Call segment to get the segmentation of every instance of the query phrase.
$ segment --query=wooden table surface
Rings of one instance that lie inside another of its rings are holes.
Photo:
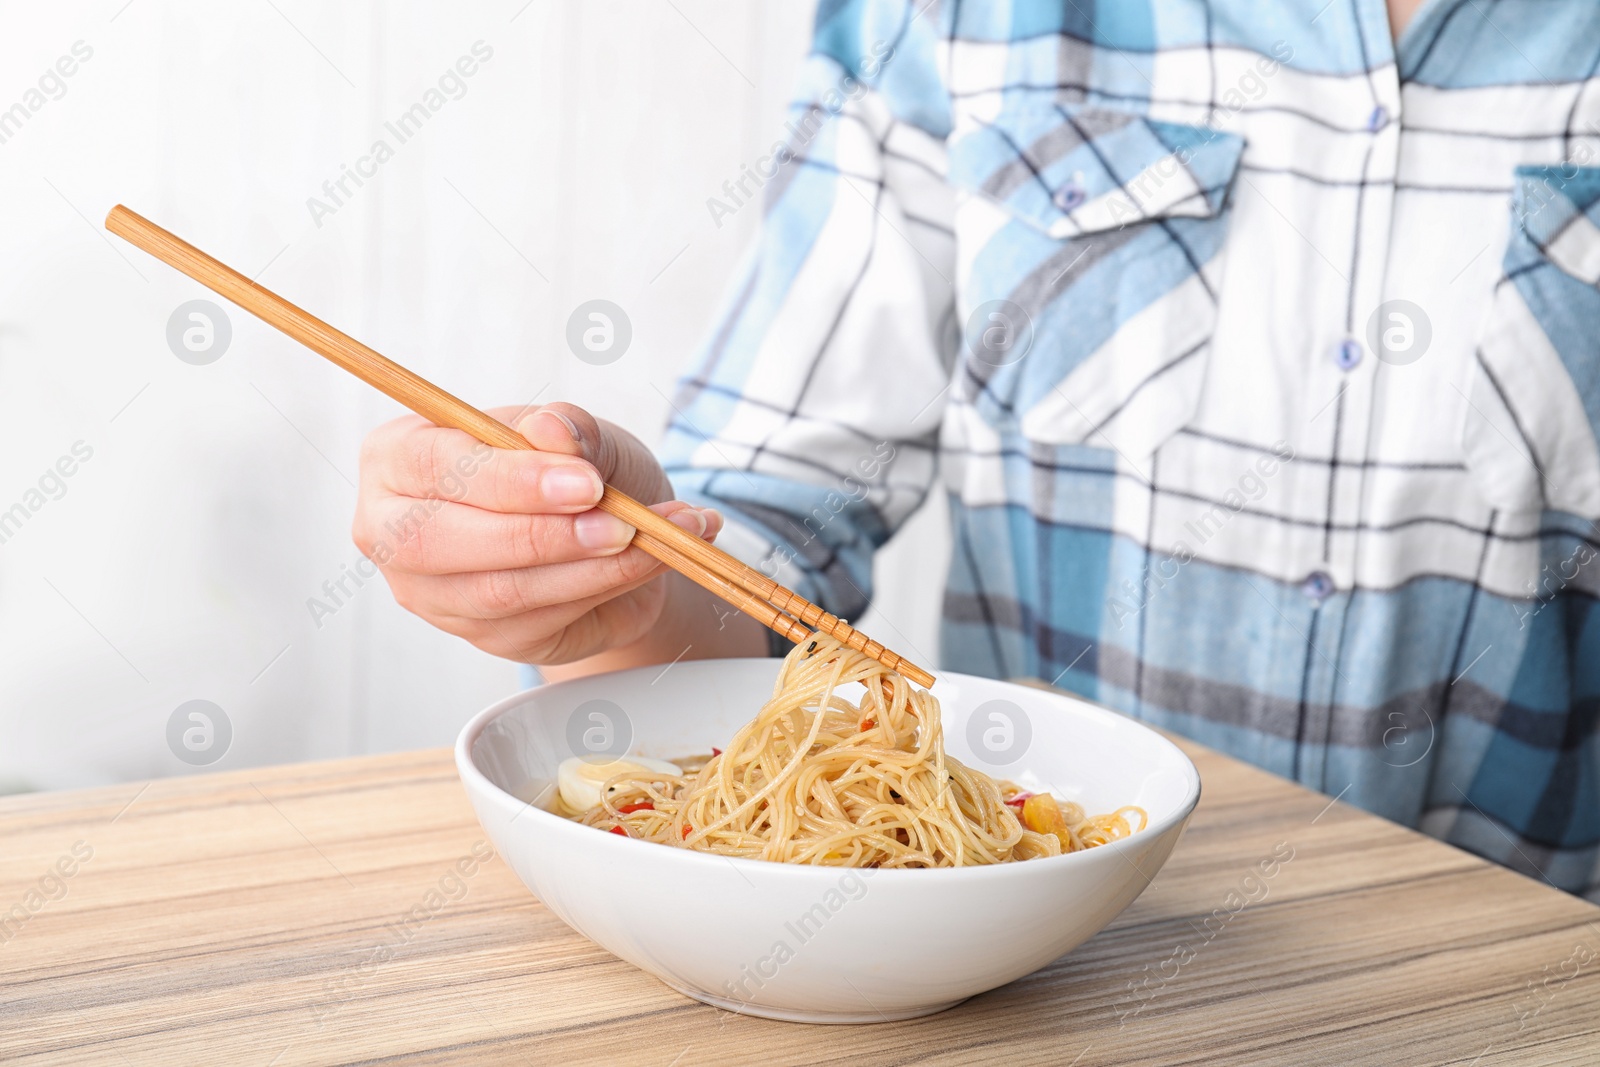
[[[932,1017],[895,1024],[827,1028],[744,1018],[690,1001],[573,933],[532,898],[487,848],[444,750],[165,780],[82,792],[30,795],[0,800],[0,953],[0,1063],[326,1065],[385,1062],[504,1064],[911,1063],[1109,1064],[1600,1063],[1600,908],[1195,746],[1185,745],[1203,773],[1204,797],[1189,829],[1153,886],[1106,931],[1039,973]]]

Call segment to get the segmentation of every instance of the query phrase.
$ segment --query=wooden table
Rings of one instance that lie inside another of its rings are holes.
[[[43,1063],[290,1065],[391,1061],[492,1064],[921,1063],[1103,1064],[1600,1063],[1600,908],[1190,744],[1201,771],[1206,794],[1186,835],[1150,890],[1105,932],[1043,971],[936,1016],[902,1023],[847,1027],[802,1026],[735,1016],[688,1000],[571,932],[535,901],[497,859],[472,859],[482,837],[444,750],[301,765],[0,800],[0,907],[20,906],[0,932],[0,1062]]]

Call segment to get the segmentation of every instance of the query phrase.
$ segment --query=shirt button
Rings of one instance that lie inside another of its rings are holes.
[[[1064,184],[1054,192],[1052,199],[1056,206],[1064,212],[1069,213],[1084,202],[1086,193],[1077,180],[1073,179]]]
[[[1389,113],[1385,107],[1379,105],[1374,108],[1367,120],[1367,129],[1371,132],[1378,132],[1389,124]]]
[[[1334,352],[1335,363],[1343,370],[1348,371],[1353,369],[1361,362],[1363,354],[1361,344],[1353,339],[1346,339],[1336,346]]]
[[[1325,600],[1336,590],[1333,580],[1326,572],[1316,571],[1307,576],[1302,583],[1302,593],[1315,604],[1319,604]]]

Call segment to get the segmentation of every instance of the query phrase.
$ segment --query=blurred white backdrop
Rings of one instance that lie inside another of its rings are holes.
[[[103,232],[104,213],[120,201],[480,406],[566,398],[656,440],[676,370],[693,353],[757,219],[754,207],[715,225],[705,201],[771,144],[810,31],[811,5],[767,0],[513,0],[486,3],[108,0],[9,6],[0,19],[0,513],[23,506],[0,531],[0,790],[71,787],[194,772],[167,747],[167,720],[182,702],[207,699],[225,710],[234,738],[212,770],[446,744],[469,714],[519,685],[519,672],[399,610],[378,578],[319,626],[306,602],[359,557],[349,538],[359,440],[399,407],[241,312],[231,311],[232,344],[215,364],[182,363],[166,344],[168,317],[204,289]],[[935,500],[880,559],[877,616],[919,661],[933,662],[945,540],[943,506]],[[570,355],[563,338],[569,312],[594,297],[616,301],[633,321],[633,344],[618,363],[590,367]],[[333,213],[314,218],[308,204],[383,138],[394,151]],[[445,103],[403,144],[385,130],[478,45],[474,74],[444,82]]]

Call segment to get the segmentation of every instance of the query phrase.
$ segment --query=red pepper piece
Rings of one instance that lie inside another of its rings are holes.
[[[718,756],[722,754],[723,750],[714,746],[713,746],[711,751],[713,757]]]
[[[687,839],[690,835],[692,831],[691,827],[687,825],[683,826],[682,839]]]
[[[1027,800],[1035,794],[1028,792],[1020,792],[1011,798],[1004,801],[1007,805],[1015,807],[1020,811]]]
[[[652,801],[643,801],[625,805],[617,809],[619,813],[624,815],[629,814],[642,810],[654,810]]]
[[[610,828],[609,832],[615,834],[627,837],[629,836],[625,828],[620,825],[617,825]]]

